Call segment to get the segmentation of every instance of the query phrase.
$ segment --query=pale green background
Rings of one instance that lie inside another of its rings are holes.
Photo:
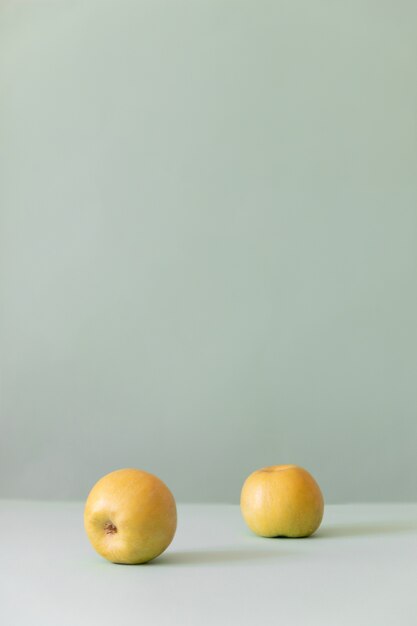
[[[0,18],[1,124],[1,404],[0,495],[8,497],[83,498],[96,479],[112,469],[133,465],[160,474],[181,501],[237,501],[244,477],[260,465],[291,462],[306,466],[318,478],[328,502],[417,499],[417,79],[416,2],[312,1],[149,0],[136,2],[30,0],[2,3]]]

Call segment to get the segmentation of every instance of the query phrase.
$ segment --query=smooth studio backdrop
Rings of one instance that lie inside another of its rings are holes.
[[[139,467],[159,474],[181,501],[238,501],[241,485],[248,472],[267,464],[298,463],[313,471],[329,502],[417,499],[417,330],[417,71],[416,4],[412,2],[334,1],[120,0],[2,1],[0,15],[1,232],[1,376],[0,497],[83,498],[100,475],[120,467]]]

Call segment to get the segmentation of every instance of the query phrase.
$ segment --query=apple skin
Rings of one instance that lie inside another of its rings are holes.
[[[94,485],[87,498],[84,513],[84,524],[87,535],[93,547],[102,556],[113,563],[134,564],[145,563],[159,556],[170,544],[175,534],[177,522],[177,516],[175,499],[166,485],[156,476],[138,469],[120,469],[104,476]]]
[[[252,473],[244,483],[241,494],[241,511],[244,519],[249,528],[259,536],[268,537],[306,537],[312,535],[319,527],[323,518],[324,502],[322,493],[316,481],[307,470],[295,465],[277,465],[263,468]]]

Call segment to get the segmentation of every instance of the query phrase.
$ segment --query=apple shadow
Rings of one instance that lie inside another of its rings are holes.
[[[337,538],[364,537],[413,533],[417,533],[417,523],[396,521],[388,522],[368,522],[352,524],[344,524],[326,525],[319,529],[310,539],[326,539]]]
[[[261,551],[240,549],[226,549],[220,550],[174,551],[164,554],[148,564],[151,566],[186,566],[209,565],[234,564],[252,563],[256,561],[273,560],[279,560],[283,555],[282,551],[279,552],[262,550]]]

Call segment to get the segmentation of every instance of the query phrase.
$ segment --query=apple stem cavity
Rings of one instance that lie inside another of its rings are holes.
[[[105,523],[104,528],[106,534],[113,534],[117,533],[117,527],[111,522],[109,521]]]

